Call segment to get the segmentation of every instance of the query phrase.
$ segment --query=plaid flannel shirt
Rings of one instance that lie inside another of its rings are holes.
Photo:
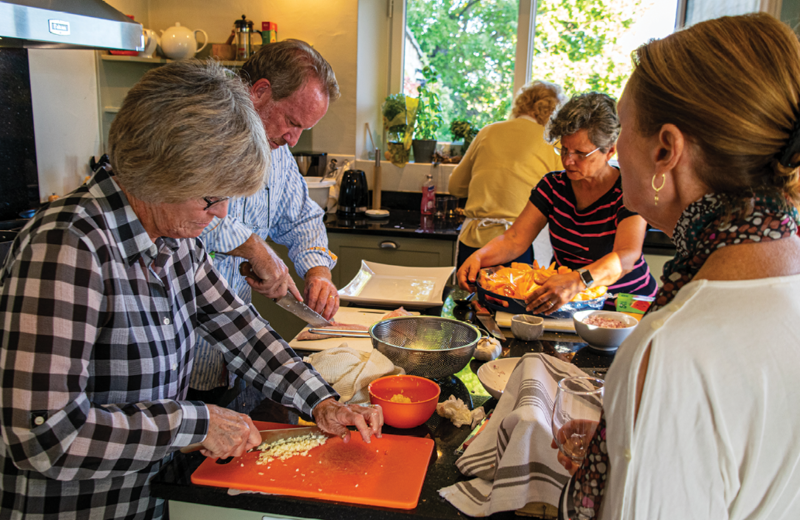
[[[199,239],[150,239],[111,174],[101,169],[86,185],[40,210],[16,239],[0,277],[0,415],[0,462],[3,472],[0,482],[0,518],[160,518],[164,502],[149,495],[148,482],[175,449],[205,440],[210,414],[204,403],[184,401],[197,333],[215,342],[223,350],[228,368],[276,401],[310,415],[316,403],[337,394],[276,335],[254,309],[236,297],[210,263]]]

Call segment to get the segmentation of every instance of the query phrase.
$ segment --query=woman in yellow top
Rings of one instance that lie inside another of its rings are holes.
[[[466,219],[462,226],[458,245],[457,268],[472,254],[509,228],[525,207],[531,190],[547,172],[563,169],[560,160],[553,147],[544,140],[544,125],[552,113],[565,99],[560,86],[537,79],[521,88],[515,99],[510,120],[494,123],[481,129],[458,166],[451,175],[448,188],[451,195],[468,198],[465,208]],[[548,262],[552,253],[549,247],[548,232],[539,234],[544,243],[540,261]],[[532,264],[533,254],[530,248],[514,261]]]

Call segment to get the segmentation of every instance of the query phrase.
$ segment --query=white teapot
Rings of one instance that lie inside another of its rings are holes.
[[[176,25],[167,29],[162,31],[161,41],[160,45],[167,58],[178,60],[189,59],[205,47],[208,41],[207,33],[200,29],[193,31],[176,23]],[[200,48],[197,48],[197,41],[195,35],[199,32],[204,34],[205,40]]]
[[[138,56],[148,58],[153,58],[160,43],[158,34],[154,31],[150,29],[144,29],[143,31],[145,43],[145,50],[140,52]]]

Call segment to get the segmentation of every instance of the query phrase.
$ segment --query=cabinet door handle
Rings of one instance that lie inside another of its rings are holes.
[[[398,249],[398,246],[396,242],[392,241],[384,241],[379,244],[379,248],[386,249]]]

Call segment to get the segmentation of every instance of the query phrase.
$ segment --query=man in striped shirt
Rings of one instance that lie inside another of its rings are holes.
[[[303,130],[313,127],[326,113],[330,102],[339,98],[338,83],[328,62],[308,44],[298,40],[284,40],[263,47],[242,66],[241,75],[250,86],[250,95],[266,131],[272,155],[272,166],[266,188],[251,196],[231,201],[226,219],[215,219],[200,237],[209,251],[213,252],[215,266],[226,279],[232,290],[247,303],[251,302],[251,288],[269,298],[281,298],[289,292],[327,318],[332,318],[339,306],[338,292],[331,280],[331,271],[337,260],[329,250],[323,219],[324,211],[309,198],[308,190],[288,147],[296,145]],[[226,372],[222,352],[200,337],[195,354],[195,363],[190,382],[190,397],[208,402],[219,402],[232,380]],[[305,280],[304,299],[295,285],[287,267],[265,241],[268,236],[274,241],[286,246],[297,271]],[[261,282],[241,276],[238,269],[243,261],[249,261]]]

